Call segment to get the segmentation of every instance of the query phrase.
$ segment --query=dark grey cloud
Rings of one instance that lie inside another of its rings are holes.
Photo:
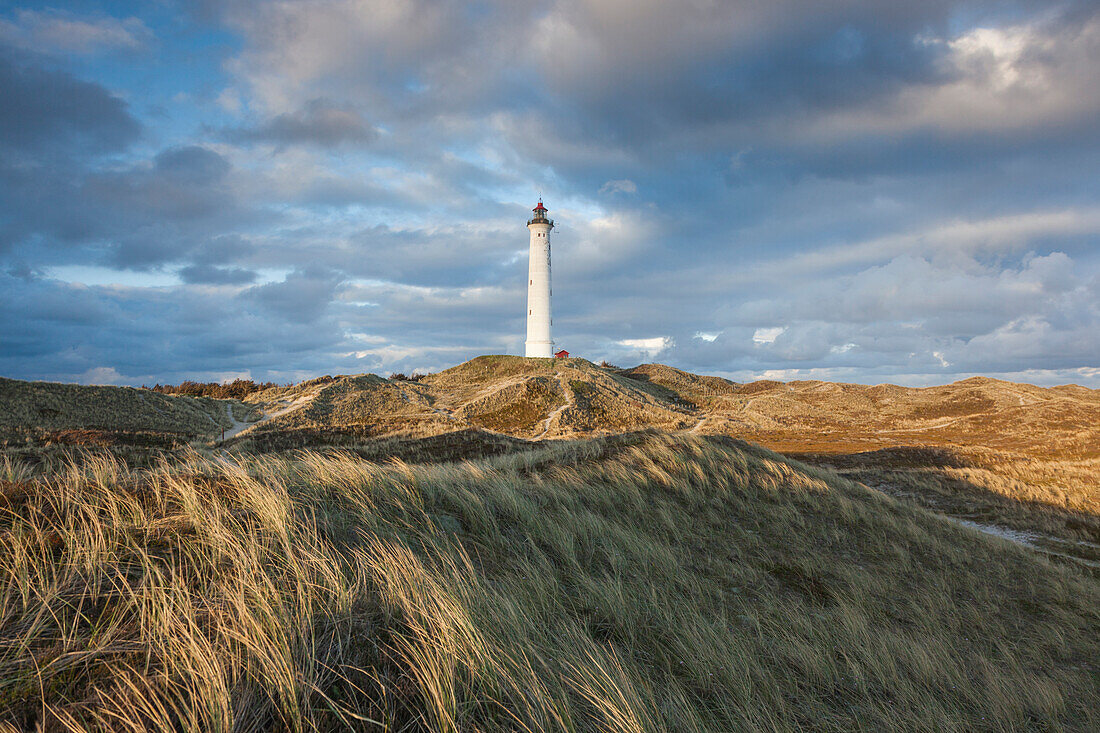
[[[67,73],[16,62],[10,52],[0,47],[0,97],[5,101],[0,107],[0,148],[11,163],[11,156],[22,157],[63,151],[66,155],[83,154],[97,154],[119,151],[135,141],[141,133],[141,126],[131,114],[127,104],[98,84],[77,79]]]
[[[179,275],[183,282],[190,284],[239,285],[253,283],[257,278],[257,273],[243,268],[227,268],[210,265],[192,265],[180,269]]]
[[[165,178],[187,184],[209,185],[222,181],[230,171],[231,165],[219,154],[203,146],[190,145],[170,148],[158,153],[154,159],[154,170]]]
[[[35,156],[31,165],[0,166],[0,183],[6,194],[0,201],[0,243],[21,256],[32,256],[42,263],[105,264],[125,268],[144,269],[196,257],[208,260],[232,231],[262,217],[271,222],[278,217],[247,208],[228,179],[232,165],[218,153],[204,146],[186,145],[169,147],[147,160],[136,160],[130,164],[102,166],[71,156]]]
[[[312,268],[288,274],[283,281],[254,286],[240,295],[241,302],[255,304],[279,318],[292,323],[308,324],[317,321],[329,307],[333,300],[338,286],[342,278],[338,274]]]
[[[348,105],[335,104],[325,99],[311,99],[300,109],[293,112],[279,114],[254,127],[229,130],[227,134],[230,139],[239,142],[266,142],[281,146],[307,144],[331,147],[346,143],[363,144],[373,141],[379,134],[357,111]]]

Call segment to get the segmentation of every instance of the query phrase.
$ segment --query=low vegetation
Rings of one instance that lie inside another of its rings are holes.
[[[481,399],[473,401],[463,408],[462,416],[473,425],[477,427],[513,435],[530,436],[540,433],[544,423],[552,412],[564,403],[565,397],[558,382],[549,377],[539,376],[506,386]]]
[[[1100,585],[1093,576],[992,537],[987,537],[844,479],[727,438],[642,433],[591,441],[545,444],[490,458],[445,464],[371,463],[348,453],[217,456],[180,453],[139,470],[103,452],[80,452],[47,471],[7,459],[0,465],[0,719],[20,730],[516,730],[523,731],[898,730],[1095,730],[1100,728]]]
[[[409,375],[400,372],[396,372],[389,375],[388,379],[392,381],[413,382],[418,382],[428,375],[417,373]]]
[[[279,387],[275,382],[263,382],[257,383],[251,380],[236,379],[231,382],[221,383],[210,382],[204,383],[185,381],[178,385],[165,385],[157,384],[150,390],[163,394],[185,395],[196,397],[210,397],[218,399],[230,399],[243,400],[254,393],[269,389]]]

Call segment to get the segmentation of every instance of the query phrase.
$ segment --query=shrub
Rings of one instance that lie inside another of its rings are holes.
[[[252,393],[279,386],[274,382],[265,382],[257,383],[251,380],[236,379],[232,382],[226,383],[184,381],[178,385],[162,385],[158,383],[151,390],[163,394],[185,395],[196,397],[208,397],[220,399],[243,399]]]

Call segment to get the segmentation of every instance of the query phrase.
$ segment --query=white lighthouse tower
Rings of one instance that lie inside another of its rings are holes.
[[[533,211],[534,215],[527,223],[530,235],[527,335],[525,345],[525,357],[553,357],[553,342],[551,338],[551,259],[549,235],[555,223],[546,217],[547,210],[540,199]]]

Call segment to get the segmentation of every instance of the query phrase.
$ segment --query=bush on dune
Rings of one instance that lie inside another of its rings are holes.
[[[265,382],[257,383],[251,380],[237,379],[226,383],[185,381],[177,385],[166,385],[156,384],[151,390],[162,394],[183,395],[195,397],[209,397],[219,399],[232,399],[243,400],[251,394],[280,386],[273,382]]]

